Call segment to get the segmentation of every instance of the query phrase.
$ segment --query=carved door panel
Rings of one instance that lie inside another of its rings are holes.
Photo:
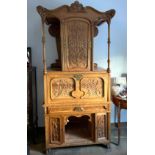
[[[81,18],[70,18],[66,20],[65,20],[64,24],[62,27],[62,31],[63,35],[62,40],[63,45],[62,46],[62,52],[63,64],[62,62],[63,70],[66,71],[89,71],[91,68],[91,45],[92,41],[90,35],[91,37],[91,28],[90,23],[88,20]]]
[[[55,116],[51,116],[53,117],[49,117],[49,143],[52,144],[62,144],[64,141],[63,134],[64,136],[63,130],[64,132],[63,127],[64,129],[62,122],[63,124],[62,119],[62,118],[58,116],[59,117]]]
[[[95,127],[96,131],[95,129],[96,133],[96,140],[99,141],[101,140],[99,139],[103,139],[107,137],[107,118],[105,113],[99,113],[95,114]]]
[[[76,90],[75,89],[75,81],[74,79],[69,77],[64,78],[62,77],[58,77],[60,78],[55,78],[51,79],[50,84],[50,96],[52,100],[57,99],[73,99],[73,97],[71,95],[72,91]]]
[[[74,102],[74,97],[72,96],[72,92],[75,91],[76,87],[76,81],[73,77],[72,74],[67,74],[63,72],[53,72],[53,73],[48,75],[47,78],[47,102],[48,104],[52,104],[62,102],[60,103],[64,103],[68,102],[66,103]]]
[[[98,77],[83,77],[85,78],[81,79],[80,84],[81,91],[85,92],[84,93],[84,96],[81,98],[86,98],[84,99],[91,98],[103,98],[104,96],[104,80],[102,78]]]
[[[78,100],[82,102],[82,103],[87,102],[95,101],[102,102],[106,102],[107,100],[107,77],[101,74],[103,73],[97,74],[95,72],[93,73],[84,73],[78,72],[80,73],[72,72],[52,72],[54,73],[48,75],[47,78],[47,86],[48,84],[47,90],[48,104],[52,104],[61,102],[65,100],[68,103],[75,103],[77,99]]]

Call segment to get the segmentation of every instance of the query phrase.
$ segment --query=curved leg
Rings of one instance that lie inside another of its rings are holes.
[[[116,104],[114,107],[114,124],[116,128],[117,126],[116,119],[117,115],[117,111],[118,111]]]
[[[119,101],[118,112],[118,146],[120,143],[120,124],[121,112],[120,103]]]

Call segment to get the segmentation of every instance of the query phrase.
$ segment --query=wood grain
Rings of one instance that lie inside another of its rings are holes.
[[[109,144],[110,140],[110,101],[111,96],[110,91],[110,22],[115,13],[115,10],[110,10],[105,12],[101,12],[89,6],[85,7],[77,1],[76,1],[69,6],[65,5],[52,10],[47,9],[41,6],[37,6],[37,10],[41,17],[42,21],[42,34],[44,73],[44,101],[45,121],[46,149],[57,147],[64,147],[81,145],[100,144]],[[108,23],[108,70],[98,69],[97,64],[94,64],[93,59],[93,39],[98,33],[97,27],[103,23]],[[58,58],[55,64],[52,64],[52,69],[47,71],[46,64],[45,32],[44,22],[49,26],[49,33],[56,38],[58,53]]]

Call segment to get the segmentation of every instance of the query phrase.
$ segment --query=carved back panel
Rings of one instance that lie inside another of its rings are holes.
[[[90,23],[88,20],[81,18],[70,18],[66,20],[65,21],[61,28],[62,42],[62,44],[63,42],[61,51],[62,53],[62,69],[65,71],[89,71],[91,68],[91,60],[90,62],[91,54],[91,46],[92,42],[91,33],[91,28]]]

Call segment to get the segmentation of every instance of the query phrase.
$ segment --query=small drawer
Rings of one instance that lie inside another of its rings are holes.
[[[47,107],[47,114],[58,113],[67,113],[82,112],[87,112],[92,113],[101,112],[105,112],[107,110],[107,106],[84,106],[76,105],[74,106],[68,106],[62,107],[64,106],[60,107]]]

